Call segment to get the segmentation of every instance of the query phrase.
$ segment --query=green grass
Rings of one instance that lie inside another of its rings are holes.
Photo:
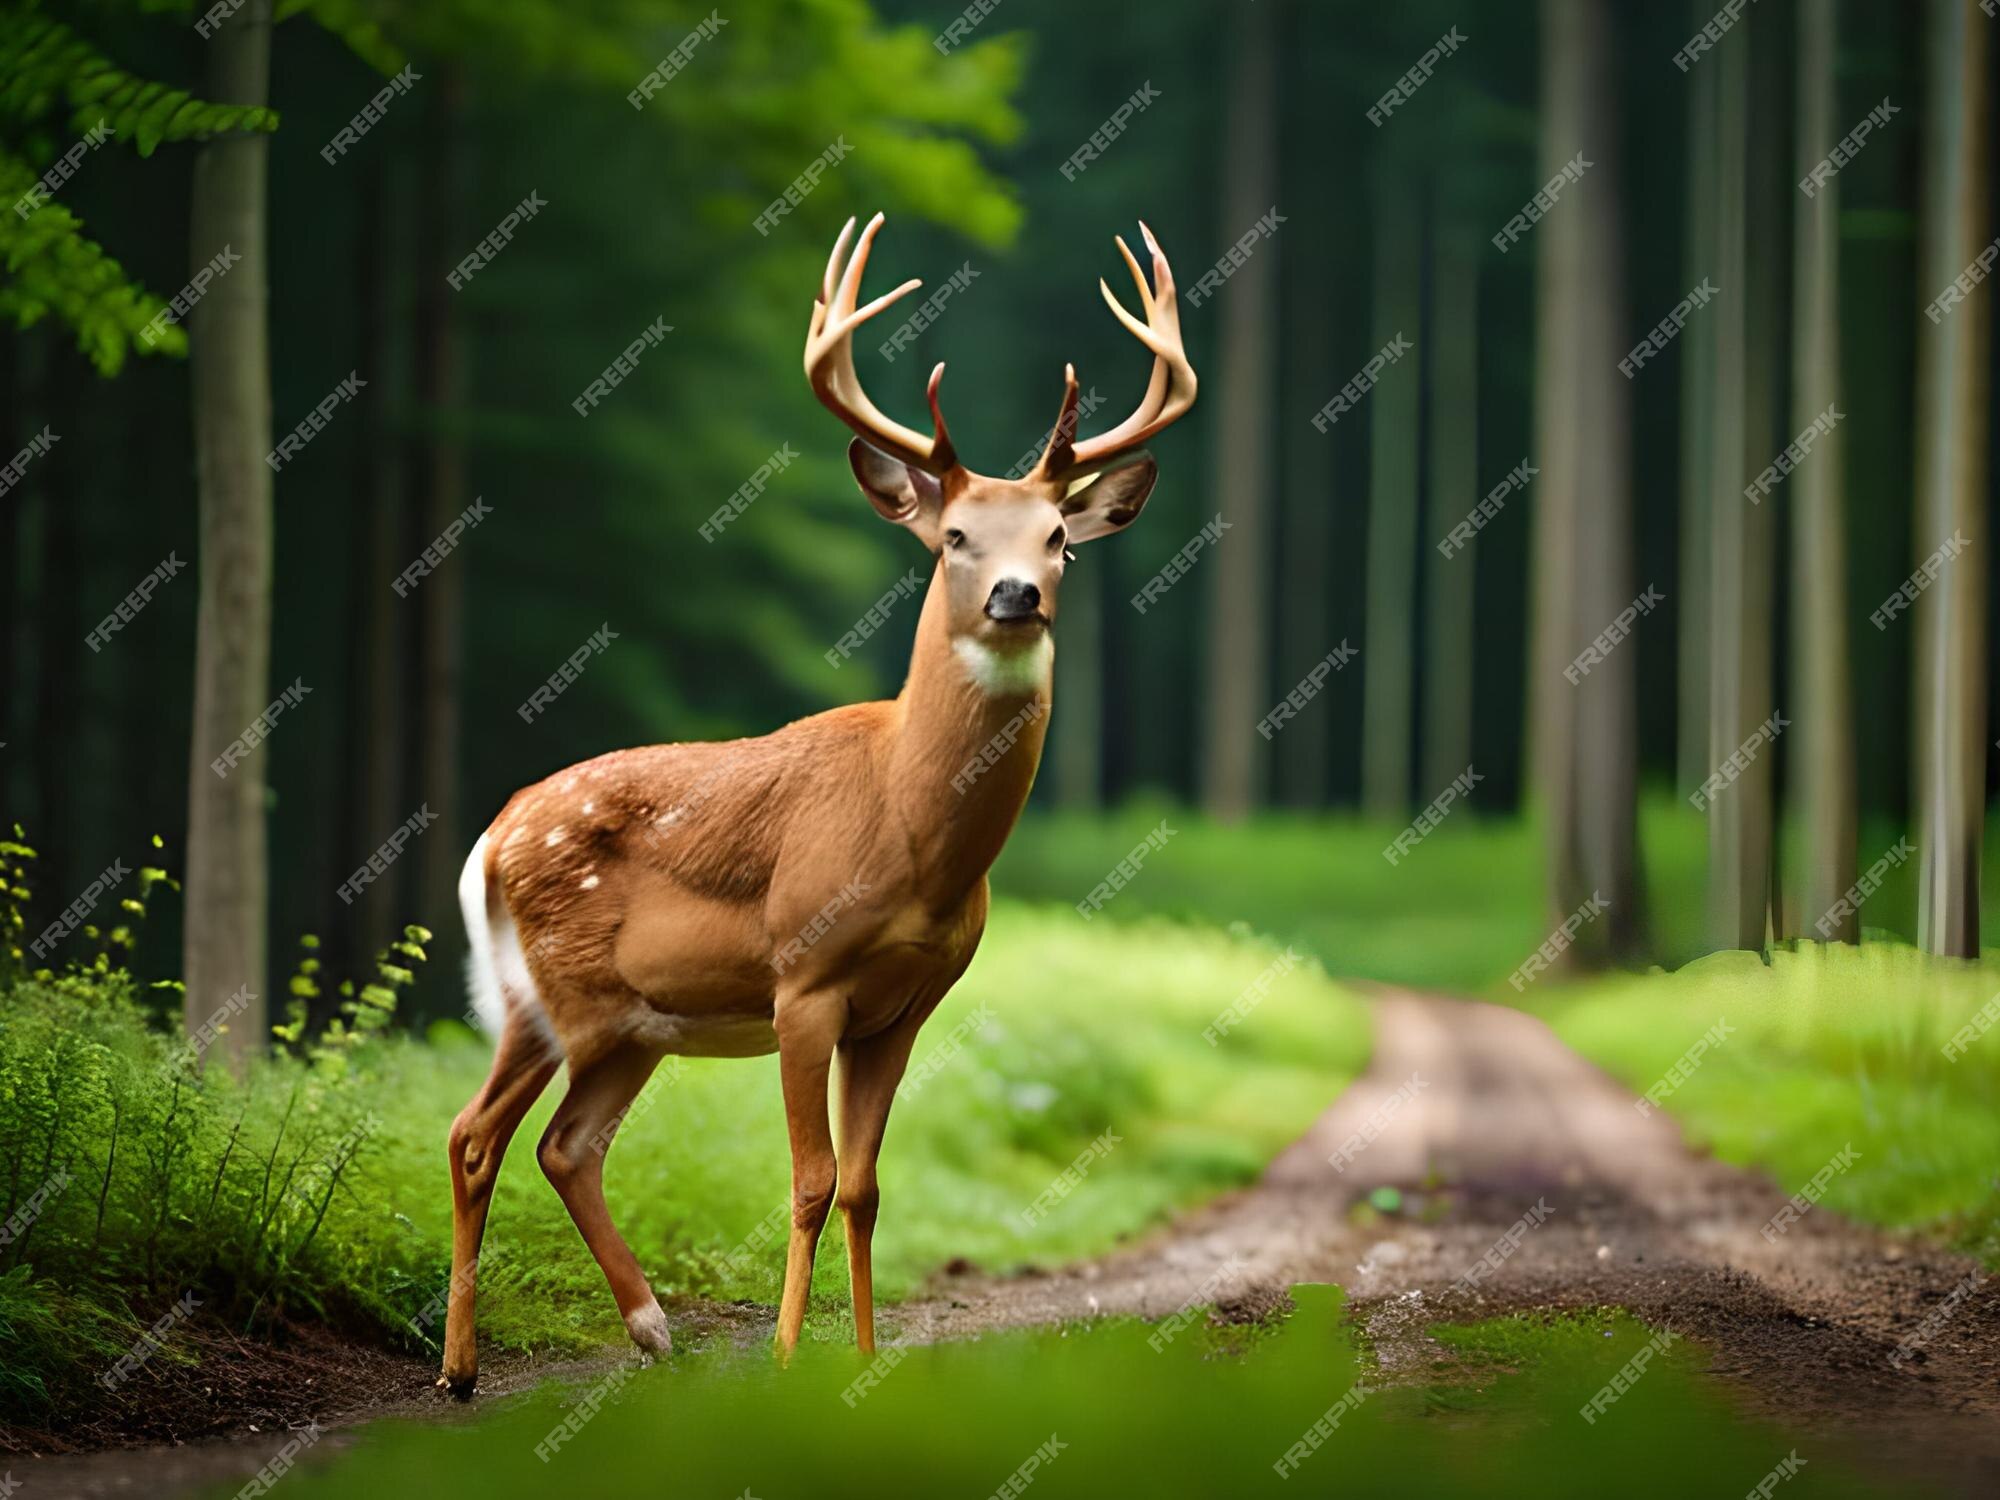
[[[197,1289],[209,1315],[254,1332],[289,1319],[332,1323],[393,1341],[447,1280],[450,1208],[444,1146],[448,1123],[485,1077],[491,1048],[454,1023],[435,1027],[432,1042],[382,1034],[313,1058],[274,1057],[237,1084],[219,1066],[197,1074],[179,1062],[123,972],[108,968],[0,987],[0,1221],[60,1170],[67,1182],[44,1200],[31,1235],[0,1248],[0,1332],[7,1340],[0,1420],[30,1420],[92,1395],[91,1380],[186,1290]],[[1249,1021],[1211,1045],[1202,1034],[1278,952],[1253,938],[1159,922],[1116,926],[1000,903],[977,961],[920,1038],[912,1081],[941,1045],[954,1048],[894,1110],[883,1160],[877,1287],[894,1299],[954,1257],[1000,1268],[1096,1253],[1208,1195],[1252,1179],[1364,1065],[1370,1038],[1364,1007],[1307,963],[1280,977]],[[783,1234],[731,1256],[789,1204],[789,1162],[775,1059],[690,1061],[664,1070],[628,1120],[606,1165],[611,1210],[662,1292],[776,1300]],[[601,1276],[535,1161],[534,1144],[564,1085],[559,1077],[517,1138],[500,1181],[480,1276],[482,1332],[490,1346],[569,1349],[625,1336]],[[844,1253],[837,1227],[822,1242],[813,1335],[848,1339]],[[1074,1189],[1032,1224],[1022,1213],[1097,1140],[1108,1146]]]
[[[1860,947],[1808,945],[1774,953],[1768,968],[1749,954],[1718,954],[1668,974],[1604,978],[1534,998],[1565,1041],[1641,1093],[1663,1077],[1698,1037],[1720,1019],[1732,1030],[1664,1101],[1692,1136],[1732,1163],[1761,1167],[1794,1191],[1851,1142],[1860,1160],[1834,1177],[1822,1202],[1863,1222],[1937,1231],[2000,1266],[2000,1027],[1996,1024],[1952,1059],[1942,1049],[1991,1002],[2000,1017],[2000,958],[1977,964],[1936,960],[1899,944],[1876,942]]]
[[[1434,1375],[1378,1388],[1376,1367],[1357,1346],[1337,1287],[1299,1287],[1294,1312],[1267,1335],[1194,1326],[1155,1351],[1148,1326],[1119,1321],[893,1351],[871,1388],[851,1385],[869,1364],[850,1349],[808,1346],[789,1370],[764,1355],[712,1349],[583,1383],[547,1385],[516,1400],[479,1405],[466,1423],[378,1423],[335,1453],[311,1453],[283,1482],[299,1500],[401,1493],[418,1472],[433,1499],[539,1497],[554,1493],[741,1496],[1021,1495],[1064,1497],[1249,1495],[1631,1497],[1747,1494],[1798,1445],[1808,1465],[1781,1492],[1802,1497],[1927,1494],[1902,1473],[1865,1481],[1843,1465],[1838,1443],[1801,1440],[1737,1410],[1686,1343],[1669,1345],[1593,1423],[1579,1413],[1651,1339],[1648,1328],[1621,1314],[1581,1314],[1438,1330],[1449,1348]],[[252,1459],[281,1450],[282,1434],[251,1450]],[[240,1475],[209,1493],[234,1494]]]

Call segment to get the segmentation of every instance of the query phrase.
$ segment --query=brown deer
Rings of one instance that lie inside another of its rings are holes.
[[[1134,319],[1099,281],[1115,315],[1155,356],[1150,382],[1135,412],[1107,433],[1075,442],[1078,384],[1071,367],[1059,418],[1037,467],[1020,480],[978,475],[958,463],[938,402],[941,363],[927,385],[934,432],[927,437],[883,415],[862,390],[853,355],[854,329],[920,285],[915,279],[859,308],[856,304],[879,213],[847,257],[854,221],[839,235],[811,315],[803,367],[815,395],[855,433],[849,464],[875,511],[912,532],[935,557],[904,688],[896,699],[835,708],[756,739],[632,748],[582,763],[518,792],[475,844],[460,881],[476,1004],[498,1041],[490,1076],[448,1133],[455,1227],[442,1382],[463,1397],[476,1381],[475,1270],[491,1194],[509,1137],[562,1062],[571,1084],[539,1144],[539,1161],[606,1276],[634,1342],[648,1354],[670,1349],[669,1326],[640,1265],[610,1220],[601,1184],[609,1138],[664,1055],[778,1056],[793,1165],[791,1227],[775,1342],[787,1356],[801,1334],[817,1240],[836,1200],[845,1218],[857,1344],[874,1348],[871,1243],[878,1205],[876,1165],[889,1109],[919,1028],[972,960],[988,913],[987,875],[1029,796],[1046,729],[1056,600],[1070,545],[1118,531],[1140,514],[1158,471],[1140,445],[1189,410],[1197,382],[1183,349],[1172,273],[1149,230],[1153,287],[1119,238],[1146,319]],[[839,1056],[839,1135],[829,1127],[829,1075]]]

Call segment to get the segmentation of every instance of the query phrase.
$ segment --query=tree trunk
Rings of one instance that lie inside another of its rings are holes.
[[[1065,580],[1063,618],[1064,636],[1056,661],[1055,705],[1051,712],[1056,802],[1066,810],[1092,812],[1101,806],[1104,707],[1103,606],[1103,574],[1099,567],[1086,566],[1072,571]]]
[[[419,178],[421,195],[417,253],[416,398],[425,420],[413,474],[426,543],[440,533],[466,506],[463,447],[454,429],[460,420],[463,395],[459,319],[447,278],[456,252],[455,220],[462,82],[455,70],[442,68],[429,105]],[[418,766],[415,796],[435,817],[418,843],[418,918],[436,933],[433,967],[453,973],[464,941],[457,918],[456,884],[469,845],[460,833],[459,752],[462,676],[462,623],[465,583],[471,558],[465,548],[424,579],[415,592],[419,635]],[[402,808],[398,821],[417,809]]]
[[[1281,692],[1339,643],[1330,633],[1329,588],[1335,502],[1332,436],[1306,430],[1302,435],[1286,431],[1281,441],[1284,456],[1280,503],[1284,529],[1279,581],[1283,625],[1278,656]],[[1339,252],[1329,247],[1311,262],[1294,260],[1287,279],[1285,356],[1288,389],[1323,401],[1334,313],[1331,296],[1333,275],[1324,258]],[[1298,809],[1322,809],[1329,802],[1333,713],[1323,704],[1288,721],[1273,743],[1281,802]]]
[[[266,136],[249,133],[204,144],[194,167],[190,233],[191,263],[202,266],[228,245],[240,259],[194,308],[190,324],[192,392],[200,518],[199,590],[185,895],[184,1009],[192,1030],[244,984],[259,999],[231,1022],[227,1053],[238,1068],[266,1036],[266,909],[265,749],[260,742],[221,777],[211,766],[269,705],[272,542],[271,428],[266,293]],[[246,0],[209,41],[207,97],[219,103],[262,105],[268,101],[271,0]]]
[[[1919,943],[1932,954],[1972,958],[1979,953],[1979,893],[1986,754],[1985,627],[1987,431],[1991,289],[1984,287],[1950,308],[1932,308],[1919,326],[1915,544],[1913,556],[1920,565],[1948,543],[1960,548],[1916,601],[1916,799],[1919,858]],[[1988,240],[1987,21],[1973,0],[1930,0],[1927,71],[1927,109],[1919,293],[1924,302],[1939,297],[1977,257]]]
[[[1859,921],[1850,911],[1833,915],[1825,932],[1819,929],[1855,879],[1857,824],[1854,737],[1847,620],[1844,429],[1836,426],[1789,479],[1794,519],[1792,586],[1795,707],[1786,745],[1791,757],[1793,806],[1803,855],[1796,929],[1803,936],[1853,943]],[[1803,432],[1841,399],[1839,324],[1839,194],[1837,177],[1799,206],[1795,234],[1795,320],[1793,332],[1794,433]],[[1841,136],[1836,114],[1836,0],[1802,0],[1798,40],[1799,78],[1797,160],[1802,181]]]
[[[1478,246],[1462,225],[1450,218],[1451,205],[1442,186],[1437,196],[1436,257],[1431,280],[1431,399],[1429,497],[1425,507],[1428,638],[1422,785],[1434,795],[1472,762],[1475,563],[1472,543],[1444,555],[1437,546],[1479,501],[1477,370],[1478,348]]]
[[[1362,803],[1366,815],[1399,820],[1409,807],[1413,694],[1421,352],[1385,366],[1378,383],[1366,396],[1370,419],[1366,623],[1362,648],[1363,692]],[[1378,351],[1400,337],[1422,350],[1422,205],[1399,168],[1384,168],[1377,178],[1375,262],[1376,324],[1370,347]],[[1425,802],[1443,788],[1429,788]]]
[[[1681,494],[1677,669],[1678,684],[1676,778],[1681,797],[1694,792],[1708,776],[1710,490],[1714,474],[1712,380],[1715,326],[1713,319],[1698,315],[1681,331]],[[1715,173],[1717,68],[1694,67],[1689,83],[1687,215],[1682,277],[1683,288],[1693,288],[1714,275],[1716,199]],[[1696,29],[1713,13],[1708,0],[1694,0]]]
[[[1211,816],[1228,822],[1245,816],[1263,793],[1256,723],[1269,708],[1270,646],[1266,601],[1269,576],[1273,383],[1278,248],[1267,238],[1214,299],[1222,325],[1215,386],[1218,396],[1215,494],[1233,531],[1213,554],[1214,591],[1209,619],[1203,782],[1203,806]],[[1239,34],[1228,86],[1221,238],[1227,244],[1247,231],[1276,204],[1276,5],[1261,5],[1244,12],[1232,28]]]
[[[79,698],[84,634],[95,622],[85,623],[83,488],[79,472],[87,460],[88,438],[81,428],[85,383],[90,377],[81,355],[67,346],[53,348],[44,367],[45,422],[59,439],[68,442],[44,459],[34,477],[42,501],[42,555],[39,562],[37,618],[39,629],[34,755],[37,795],[34,833],[39,855],[37,873],[44,894],[55,898],[58,911],[96,871],[85,872],[79,848],[82,828],[75,778],[82,721]]]
[[[1709,771],[1726,764],[1771,712],[1769,516],[1744,496],[1744,486],[1771,458],[1770,384],[1775,364],[1750,326],[1771,278],[1759,273],[1770,247],[1752,244],[1747,208],[1751,142],[1751,49],[1770,45],[1753,22],[1735,46],[1719,49],[1715,298],[1708,309],[1715,325],[1714,428],[1715,465],[1711,490],[1711,631]],[[1734,782],[1709,799],[1711,939],[1717,947],[1762,950],[1766,936],[1771,874],[1770,753],[1767,749]]]

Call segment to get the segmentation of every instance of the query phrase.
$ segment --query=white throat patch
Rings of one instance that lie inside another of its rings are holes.
[[[1032,642],[1012,651],[1003,651],[968,637],[954,639],[954,651],[974,684],[988,696],[1029,693],[1048,683],[1053,656],[1053,642],[1049,632],[1043,631]]]

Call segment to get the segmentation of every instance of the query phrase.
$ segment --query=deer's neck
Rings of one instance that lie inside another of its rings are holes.
[[[1001,656],[951,641],[942,565],[935,569],[919,621],[909,674],[900,697],[888,780],[890,796],[902,814],[926,898],[937,911],[956,905],[998,857],[1027,799],[1041,757],[1049,712],[1053,649],[1046,634],[1017,654]]]

